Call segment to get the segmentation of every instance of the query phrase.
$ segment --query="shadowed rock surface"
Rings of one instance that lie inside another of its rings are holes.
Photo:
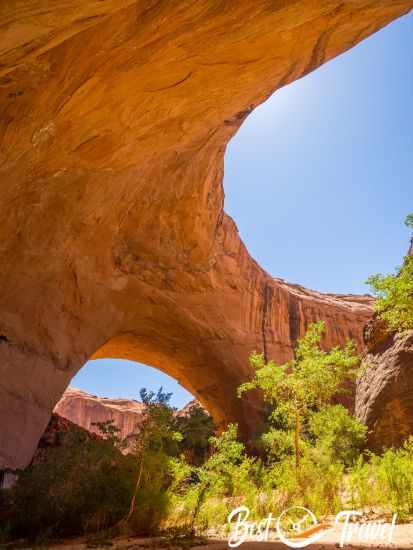
[[[385,447],[399,446],[409,435],[413,434],[413,330],[399,335],[388,335],[378,340],[369,350],[365,358],[369,368],[358,383],[356,394],[356,414],[368,427],[368,445],[371,450],[380,451]]]
[[[365,297],[322,295],[271,277],[256,264],[241,242],[234,222],[223,211],[223,162],[226,145],[249,113],[279,88],[312,71],[411,9],[413,0],[293,1],[218,2],[209,0],[193,2],[62,0],[46,4],[37,0],[15,0],[1,5],[0,81],[1,259],[0,282],[0,466],[20,467],[28,463],[58,401],[74,375],[90,357],[127,358],[155,366],[174,377],[204,404],[219,426],[236,420],[245,438],[260,428],[262,403],[254,393],[240,401],[234,389],[249,376],[248,355],[254,349],[281,362],[291,358],[294,343],[311,321],[322,319],[327,322],[326,345],[340,344],[351,336],[362,346],[362,327],[370,316],[370,300]],[[274,236],[275,248],[282,235]]]
[[[56,413],[53,413],[51,417],[44,433],[39,440],[37,448],[32,459],[31,464],[36,464],[47,459],[48,451],[49,449],[61,446],[67,446],[66,437],[69,433],[80,436],[80,441],[85,438],[99,441],[103,440],[99,436],[88,431]],[[68,448],[68,452],[70,452],[70,448]]]
[[[396,334],[388,329],[387,323],[381,319],[375,314],[367,324],[364,330],[364,341],[367,353],[363,359],[367,369],[365,373],[357,383],[356,391],[355,412],[359,419],[368,426],[368,445],[370,449],[379,452],[386,448],[393,447],[399,447],[408,436],[413,434],[413,330],[407,331],[401,334]],[[406,257],[413,255],[413,239],[412,237]]]

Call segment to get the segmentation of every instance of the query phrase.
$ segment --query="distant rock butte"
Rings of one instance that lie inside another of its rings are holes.
[[[134,400],[118,398],[114,399],[110,398],[96,396],[70,386],[65,392],[53,411],[60,416],[67,419],[72,422],[93,433],[99,434],[100,432],[97,426],[92,425],[95,423],[111,420],[120,431],[118,435],[122,439],[126,439],[131,435],[139,431],[145,409],[145,405],[138,401]],[[175,414],[178,416],[184,416],[188,414],[193,407],[198,404],[196,400],[192,400],[181,409],[177,410]]]
[[[142,403],[134,400],[124,399],[113,399],[95,396],[83,391],[70,387],[65,392],[55,407],[54,412],[63,417],[93,433],[99,433],[99,429],[92,424],[112,420],[115,426],[120,429],[119,436],[124,440],[130,435],[138,430],[142,421],[142,417],[145,407]]]
[[[124,0],[47,2],[29,0],[21,10],[18,2],[4,2],[1,10],[0,93],[1,262],[0,279],[0,467],[16,468],[28,464],[53,410],[74,375],[90,358],[111,357],[130,359],[156,367],[174,377],[204,405],[220,427],[235,420],[246,440],[261,428],[262,406],[258,393],[239,400],[234,389],[252,373],[247,358],[253,349],[281,362],[291,358],[293,347],[311,321],[326,320],[325,346],[341,344],[350,336],[362,347],[362,327],[371,315],[370,298],[319,294],[271,277],[252,259],[240,239],[235,223],[223,212],[224,192],[222,187],[225,147],[250,112],[279,88],[303,76],[412,9],[413,0],[358,0],[215,2],[210,0],[170,2]],[[273,235],[275,256],[285,237]]]

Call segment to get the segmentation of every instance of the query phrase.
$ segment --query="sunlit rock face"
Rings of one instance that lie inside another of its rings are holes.
[[[126,451],[132,448],[133,442],[133,435],[139,432],[140,427],[142,423],[145,411],[145,405],[137,400],[121,398],[109,398],[93,395],[78,389],[72,387],[68,387],[54,409],[56,414],[84,428],[94,434],[103,435],[97,424],[104,422],[111,421],[115,427],[119,429],[117,436],[126,442],[130,441],[130,445],[126,445]],[[177,416],[184,416],[189,415],[192,408],[199,405],[196,400],[192,400],[182,408],[173,412]]]
[[[256,394],[239,401],[234,389],[251,374],[247,356],[254,349],[281,362],[291,358],[294,343],[312,320],[324,319],[327,324],[326,345],[342,343],[351,336],[361,345],[361,329],[371,313],[368,298],[320,295],[272,278],[253,261],[239,238],[235,223],[223,211],[223,162],[226,145],[248,114],[274,91],[313,70],[411,9],[413,0],[297,1],[212,2],[208,0],[172,2],[119,0],[74,0],[50,2],[16,0],[3,3],[1,11],[0,84],[1,255],[0,330],[0,466],[19,467],[28,463],[55,406],[73,376],[91,356],[129,358],[157,367],[174,377],[204,404],[220,426],[236,420],[245,439],[258,430],[261,422],[261,402]],[[274,251],[284,237],[274,234]]]
[[[130,435],[137,432],[142,421],[145,408],[143,404],[135,400],[125,399],[113,399],[92,395],[75,388],[69,387],[65,392],[55,407],[54,412],[91,432],[101,434],[99,427],[95,424],[112,420],[114,426],[119,429],[118,436],[123,440],[127,439]]]

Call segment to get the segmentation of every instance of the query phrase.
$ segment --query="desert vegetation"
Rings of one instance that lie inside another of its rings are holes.
[[[188,483],[187,479],[194,479],[194,470],[184,463],[175,461],[175,480],[170,497],[174,505],[168,521],[189,522],[193,509],[197,509],[197,526],[204,528],[225,526],[227,516],[234,507],[244,504],[250,509],[253,519],[259,519],[271,512],[278,513],[293,505],[305,506],[322,518],[344,509],[353,508],[375,512],[384,516],[397,513],[400,520],[407,519],[413,512],[413,438],[407,439],[401,449],[386,449],[382,455],[376,455],[365,450],[366,428],[339,402],[348,390],[349,385],[359,373],[360,361],[352,344],[326,352],[322,350],[321,343],[324,326],[320,322],[309,327],[305,336],[298,342],[295,358],[285,365],[277,365],[272,361],[266,363],[261,354],[252,354],[250,360],[255,370],[254,378],[239,388],[240,399],[248,391],[255,388],[261,389],[270,410],[266,429],[260,439],[261,449],[260,458],[248,456],[244,446],[237,438],[237,426],[230,426],[226,432],[211,439],[212,448],[210,458],[196,471],[198,482]]]
[[[361,359],[352,343],[328,350],[323,349],[324,322],[309,325],[305,335],[297,343],[293,360],[283,365],[265,361],[263,354],[251,353],[250,360],[255,375],[237,389],[240,400],[251,390],[261,390],[268,412],[265,429],[255,444],[256,454],[247,453],[244,443],[239,438],[236,424],[229,425],[226,431],[217,434],[211,419],[200,406],[195,405],[184,415],[176,415],[170,404],[171,393],[140,390],[140,400],[146,405],[143,422],[134,437],[131,451],[127,455],[121,452],[126,446],[112,422],[98,423],[101,438],[90,437],[84,430],[62,434],[62,443],[23,471],[12,490],[0,491],[1,541],[23,538],[38,542],[50,538],[102,533],[107,537],[124,532],[149,535],[165,532],[193,534],[209,530],[224,531],[229,513],[242,503],[250,509],[253,519],[259,519],[271,512],[278,513],[293,505],[305,506],[321,518],[345,509],[372,510],[383,517],[397,512],[399,520],[406,520],[413,515],[413,436],[408,437],[400,448],[387,448],[379,455],[366,450],[366,427],[351,414],[348,397],[361,370]],[[396,274],[372,276],[369,281],[378,297],[376,305],[377,314],[394,333],[413,328],[413,257],[407,256]],[[413,214],[405,222],[413,229]]]
[[[250,456],[239,439],[236,425],[230,425],[225,432],[214,434],[211,420],[200,407],[194,406],[185,417],[176,417],[170,404],[171,393],[141,391],[140,396],[146,407],[145,417],[130,454],[121,454],[123,445],[112,423],[101,424],[102,439],[93,439],[68,433],[66,444],[51,450],[43,460],[22,472],[15,487],[1,498],[8,500],[8,511],[3,523],[2,537],[37,539],[103,532],[108,536],[123,532],[151,535],[164,531],[192,533],[224,529],[228,515],[235,506],[248,505],[253,518],[261,518],[270,512],[277,513],[292,505],[305,505],[321,518],[345,508],[373,509],[384,515],[397,512],[402,520],[413,514],[413,438],[407,439],[402,448],[386,450],[380,457],[364,450],[366,428],[355,419],[339,401],[357,374],[360,361],[352,344],[326,351],[322,350],[323,323],[315,323],[297,344],[295,359],[284,365],[277,365],[272,361],[266,363],[262,355],[253,353],[249,359],[255,370],[254,378],[239,388],[239,398],[252,389],[262,390],[269,412],[266,428],[258,443],[259,456]]]
[[[402,266],[398,267],[394,273],[386,275],[380,274],[376,274],[370,277],[367,282],[371,287],[377,298],[375,308],[378,315],[387,325],[390,331],[401,332],[406,330],[413,329],[413,255],[407,255],[404,259]],[[409,214],[405,221],[405,225],[409,228],[413,230],[413,214]]]

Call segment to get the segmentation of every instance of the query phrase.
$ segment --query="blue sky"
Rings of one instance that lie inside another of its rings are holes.
[[[253,257],[272,275],[322,291],[364,293],[369,291],[364,282],[371,273],[392,271],[407,251],[409,232],[402,222],[413,209],[413,110],[411,102],[413,91],[412,57],[413,53],[413,16],[409,15],[395,22],[348,52],[300,80],[276,92],[270,99],[251,114],[228,146],[225,161],[225,209],[237,223],[241,236]],[[182,406],[192,397],[173,380],[155,369],[125,361],[103,360],[89,362],[72,381],[72,385],[98,395],[136,397],[142,385],[156,390],[161,385],[174,392],[173,405]]]
[[[409,233],[402,223],[406,214],[413,210],[412,156],[413,152],[413,110],[411,103],[413,88],[412,58],[413,52],[413,19],[412,15],[397,21],[351,50],[302,79],[278,91],[268,101],[253,112],[228,147],[225,166],[226,211],[236,220],[242,237],[255,259],[273,275],[323,291],[364,293],[368,290],[363,281],[372,273],[392,270],[406,251]]]

